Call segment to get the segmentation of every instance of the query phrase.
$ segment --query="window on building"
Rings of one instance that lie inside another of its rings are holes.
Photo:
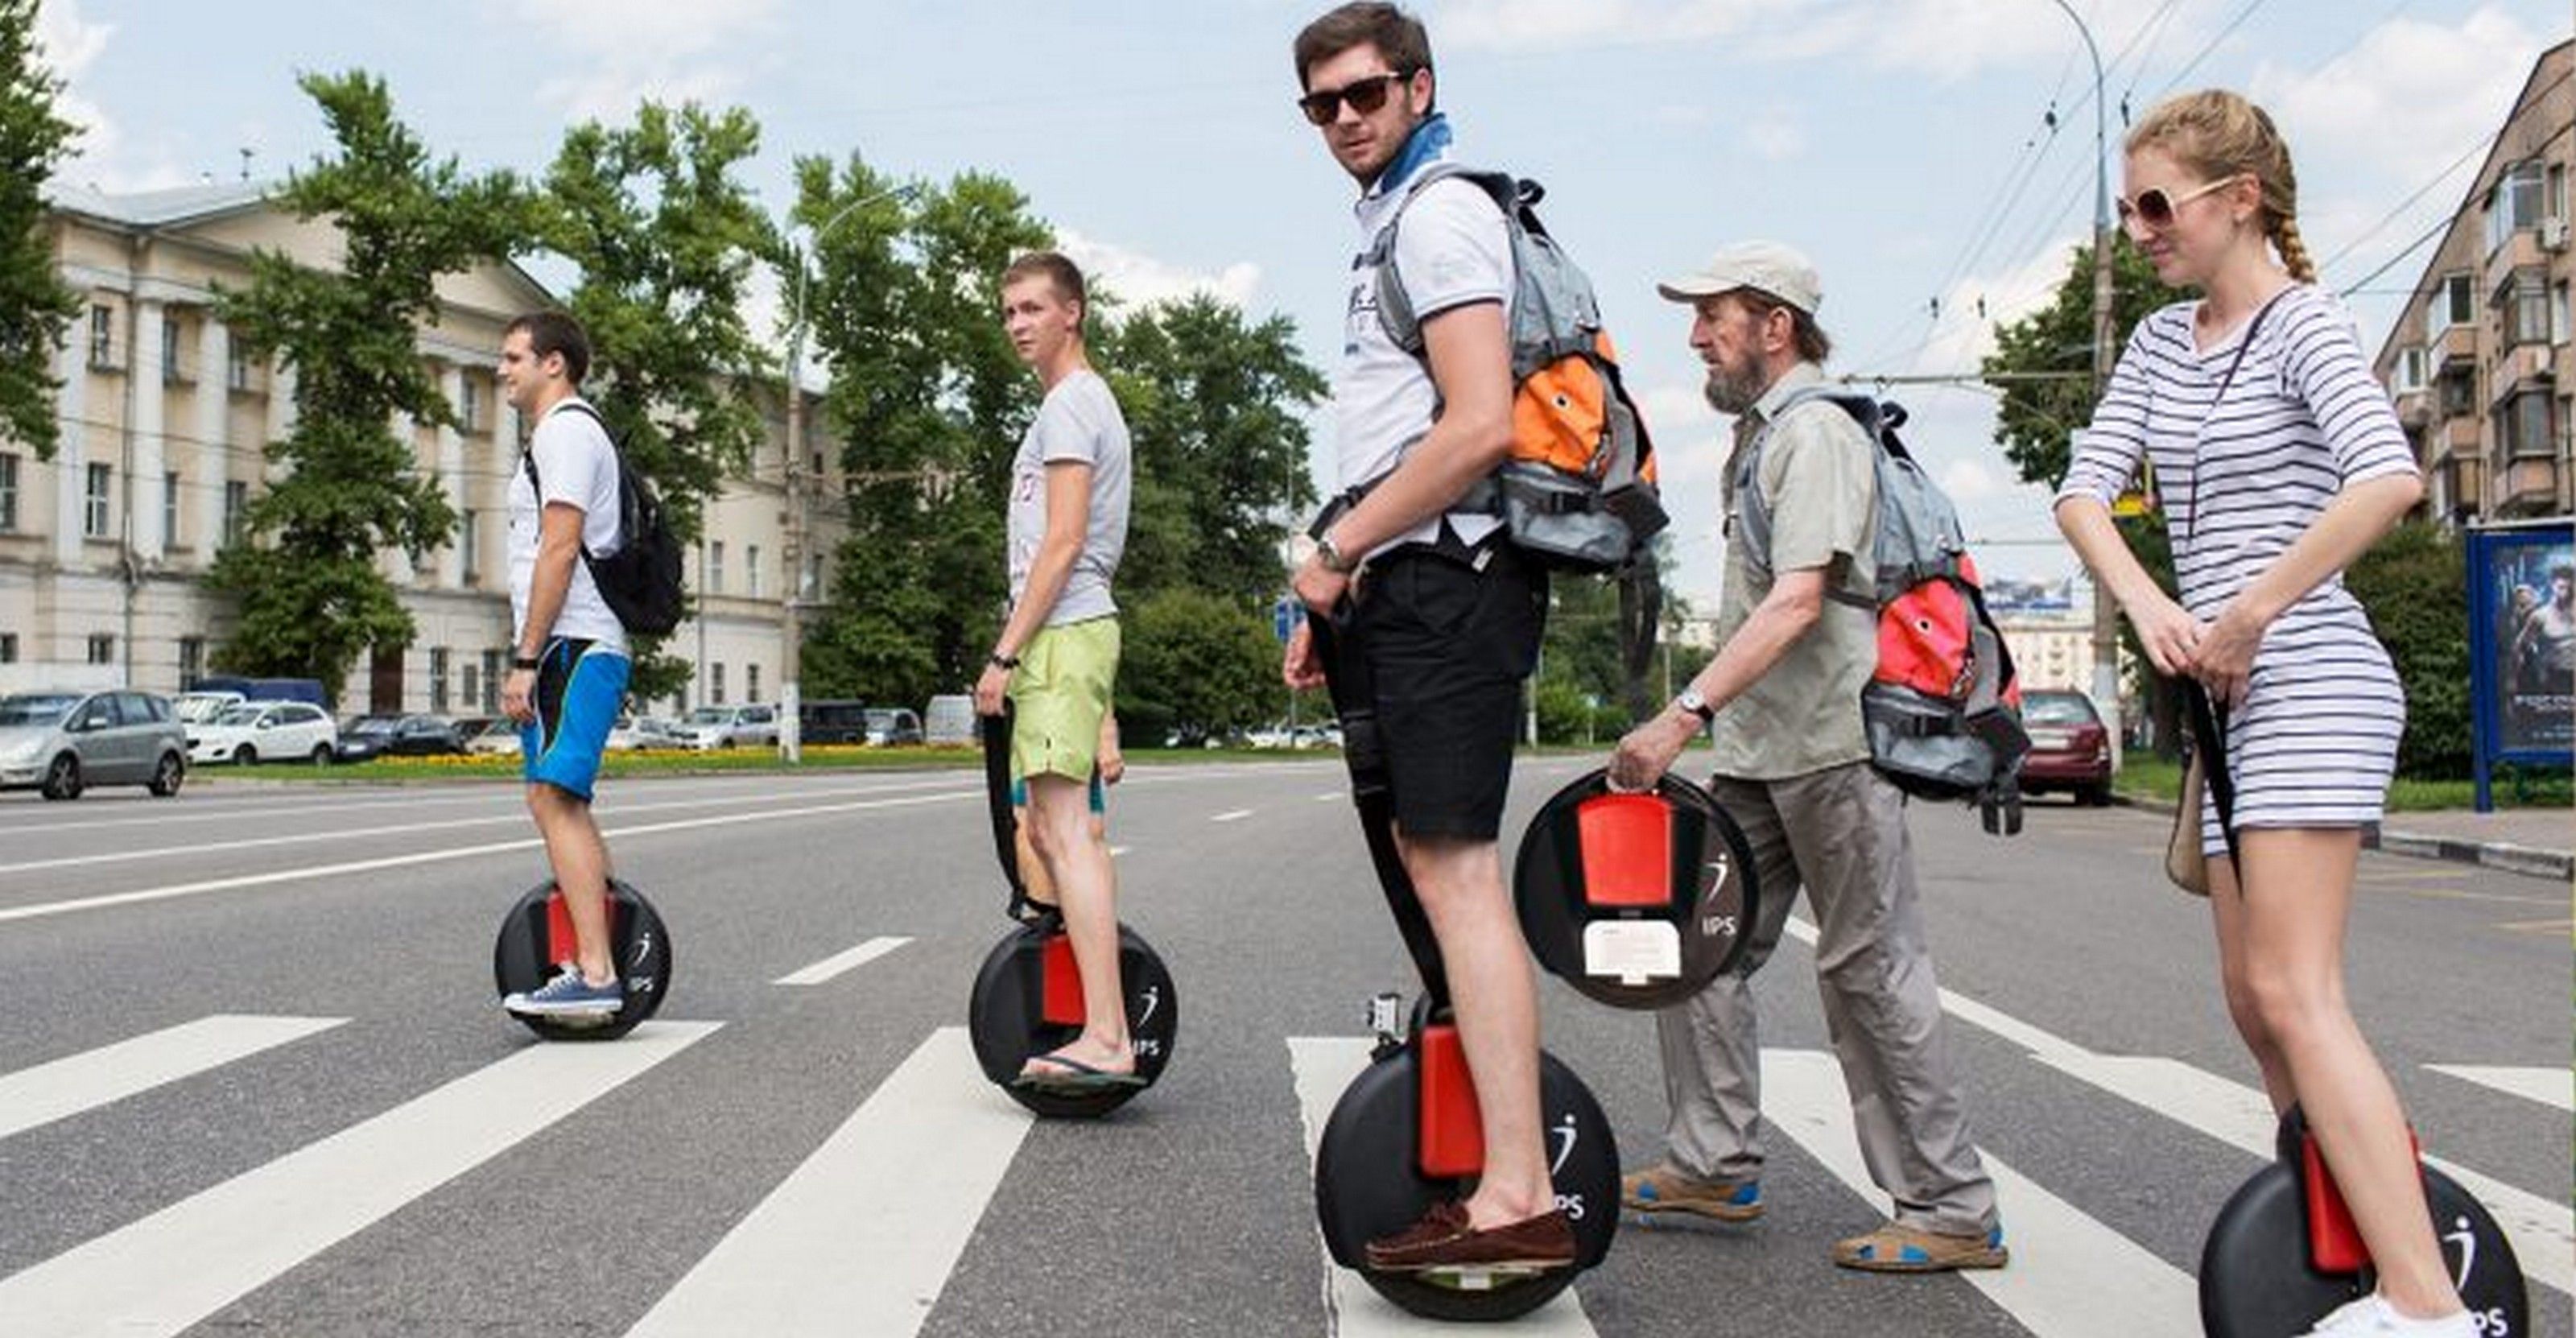
[[[0,632],[0,664],[16,663],[19,658],[19,635],[14,632]]]
[[[178,648],[179,682],[182,691],[192,690],[203,674],[206,644],[204,637],[189,636],[180,638]]]
[[[2465,364],[2455,364],[2444,368],[2438,379],[2438,402],[2440,415],[2445,418],[2471,415],[2476,411],[2475,396],[2475,372],[2472,366]]]
[[[115,638],[108,634],[94,634],[87,637],[86,653],[87,663],[93,665],[109,665],[114,663]]]
[[[2445,275],[2436,281],[2430,291],[2426,308],[2426,331],[2428,342],[2437,342],[2445,331],[2451,327],[2473,323],[2477,313],[2472,276],[2466,273]]]
[[[0,532],[14,531],[18,529],[19,487],[19,457],[16,453],[0,452]]]
[[[498,694],[502,678],[503,652],[497,649],[486,649],[481,656],[482,695],[479,700],[479,709],[487,713],[497,711]]]
[[[2495,412],[2496,452],[2500,460],[2537,456],[2544,457],[2556,454],[2556,437],[2553,400],[2545,391],[2533,390],[2514,395],[2499,407]]]
[[[469,709],[484,709],[479,707],[480,701],[478,665],[470,661],[460,666],[461,681],[460,698]]]
[[[2543,214],[2544,164],[2535,158],[2506,167],[2487,197],[2485,208],[2485,237],[2487,250],[2490,255],[2508,242],[2515,231],[2537,229]]]
[[[726,687],[726,666],[721,662],[716,662],[710,665],[710,678],[709,682],[710,694],[709,703],[716,705],[725,704],[727,700]]]
[[[2545,272],[2537,269],[2522,269],[2515,272],[2497,290],[2495,301],[2499,310],[2504,347],[2509,347],[2546,342],[2551,337]]]
[[[2400,350],[2394,369],[2394,390],[2401,394],[2416,392],[2425,388],[2427,366],[2426,349],[2410,346]]]
[[[761,699],[761,666],[756,663],[746,665],[746,701],[758,703]]]
[[[165,544],[176,546],[181,540],[180,523],[182,479],[178,471],[164,473],[163,480],[162,515],[162,532]]]
[[[229,480],[224,484],[223,523],[223,543],[228,546],[240,543],[246,534],[247,481]]]
[[[2565,344],[2576,337],[2576,307],[2571,307],[2571,281],[2561,280],[2552,287],[2549,313],[2550,343]]]
[[[2563,221],[2570,217],[2568,186],[2568,168],[2565,164],[2553,163],[2548,166],[2543,197],[2543,209],[2548,218]]]
[[[450,651],[444,647],[431,648],[429,660],[429,685],[432,711],[444,712],[449,709],[449,687]]]
[[[473,376],[459,376],[459,401],[457,407],[462,431],[469,434],[480,434],[485,430],[483,404],[483,399],[480,388]]]
[[[746,545],[745,562],[749,597],[760,598],[763,592],[763,587],[760,545]]]
[[[111,466],[104,463],[91,463],[86,466],[85,477],[83,533],[88,538],[109,538],[110,498],[113,480]]]
[[[822,583],[823,559],[819,553],[806,556],[799,592],[799,599],[810,601],[820,598]]]
[[[479,512],[468,507],[460,511],[458,538],[463,582],[468,585],[478,584],[480,576],[479,561]]]
[[[106,305],[94,304],[90,309],[89,342],[89,362],[93,368],[110,369],[114,368],[114,311]]]
[[[194,379],[185,373],[182,363],[182,328],[178,321],[165,316],[161,329],[160,378],[164,384],[175,384]]]
[[[724,589],[725,544],[721,541],[710,541],[707,548],[706,571],[706,588],[709,593],[720,594]]]
[[[227,389],[236,392],[248,392],[252,387],[252,361],[248,348],[236,341],[228,346]]]

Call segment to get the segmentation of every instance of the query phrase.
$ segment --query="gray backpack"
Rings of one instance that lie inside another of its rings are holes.
[[[1365,261],[1376,266],[1379,318],[1393,342],[1418,358],[1426,356],[1420,326],[1393,262],[1397,231],[1408,201],[1435,181],[1454,176],[1473,183],[1493,197],[1506,221],[1516,281],[1508,313],[1515,440],[1510,460],[1470,490],[1452,509],[1498,515],[1512,544],[1545,566],[1597,573],[1628,570],[1669,522],[1657,495],[1651,443],[1641,417],[1624,386],[1591,282],[1548,234],[1533,210],[1545,193],[1538,183],[1441,162],[1425,169],[1397,213],[1373,240]]]
[[[2022,818],[2017,776],[2031,743],[2020,721],[2018,680],[2008,648],[1986,605],[1954,505],[1895,436],[1906,415],[1902,407],[1861,392],[1815,387],[1792,393],[1764,425],[1737,462],[1734,526],[1749,566],[1768,573],[1772,514],[1760,484],[1760,460],[1771,430],[1802,403],[1827,399],[1852,416],[1875,443],[1874,598],[1829,589],[1828,598],[1873,612],[1878,618],[1878,663],[1861,699],[1872,764],[1896,786],[1917,797],[1975,802],[1989,832],[2019,833]]]

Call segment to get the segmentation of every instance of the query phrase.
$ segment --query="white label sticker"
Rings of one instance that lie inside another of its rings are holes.
[[[1658,978],[1679,978],[1682,958],[1679,929],[1670,922],[1657,919],[1596,921],[1586,924],[1583,935],[1585,974],[1599,978],[1615,978],[1621,985],[1638,986]]]

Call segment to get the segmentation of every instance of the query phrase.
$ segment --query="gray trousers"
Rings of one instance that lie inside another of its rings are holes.
[[[1863,762],[1782,781],[1712,780],[1712,793],[1744,830],[1754,853],[1761,903],[1743,962],[1688,1001],[1658,1013],[1657,1023],[1670,1112],[1666,1138],[1670,1161],[1695,1178],[1734,1183],[1759,1177],[1763,1156],[1757,1011],[1750,978],[1777,945],[1801,887],[1807,893],[1818,929],[1817,971],[1824,1018],[1849,1091],[1862,1156],[1874,1182],[1893,1198],[1898,1223],[1953,1235],[1987,1230],[1996,1224],[1995,1194],[1968,1132],[1926,942],[1901,792]]]

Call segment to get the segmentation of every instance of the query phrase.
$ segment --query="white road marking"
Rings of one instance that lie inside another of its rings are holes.
[[[2028,1051],[2032,1058],[2081,1081],[2269,1161],[2274,1158],[2278,1122],[2264,1093],[2168,1057],[2106,1056],[1945,988],[1940,993],[1945,1012]],[[2576,1293],[2576,1214],[2563,1199],[2533,1194],[2436,1156],[2426,1155],[2423,1162],[2447,1173],[2490,1211],[2507,1235],[2528,1277],[2562,1293]],[[1812,947],[1817,939],[1814,925],[1793,916],[1788,932]]]
[[[2525,1067],[2457,1065],[2425,1065],[2429,1070],[2564,1111],[2576,1110],[2576,1081],[2567,1067]]]
[[[1345,792],[1337,790],[1317,794],[1313,797],[1316,802],[1332,802],[1346,798]]]
[[[270,1016],[213,1015],[0,1076],[0,1138],[17,1134],[341,1025],[347,1019]]]
[[[615,1044],[536,1044],[384,1113],[0,1281],[0,1308],[13,1338],[164,1338],[181,1332],[296,1266],[604,1095],[714,1031],[717,1023],[647,1022]]]
[[[889,937],[880,936],[868,940],[840,953],[817,962],[777,979],[773,984],[795,986],[820,985],[910,942],[910,937]]]
[[[1132,848],[1124,845],[1114,845],[1109,848],[1110,855],[1114,858],[1126,855]]]
[[[2196,1284],[2190,1275],[2037,1185],[1981,1148],[1985,1168],[1995,1181],[2011,1260],[2004,1270],[1965,1270],[1959,1274],[2036,1336],[2101,1334],[2106,1316],[2116,1316],[2123,1335],[2194,1335],[2200,1332]],[[1850,1110],[1850,1096],[1835,1058],[1820,1051],[1764,1049],[1762,1057],[1763,1114],[1858,1194],[1876,1203],[1885,1202],[1861,1158]]]
[[[919,1331],[1033,1122],[987,1081],[976,1062],[963,1027],[937,1030],[900,1065],[837,1130],[747,1215],[630,1330],[627,1338],[726,1338],[755,1332],[776,1338],[905,1337]]]
[[[1361,1037],[1291,1037],[1287,1040],[1311,1171],[1323,1129],[1344,1089],[1367,1066],[1374,1041]],[[1323,1265],[1327,1338],[1427,1338],[1460,1333],[1461,1326],[1411,1315],[1380,1296],[1357,1274],[1334,1263],[1318,1235],[1317,1246]],[[1513,1338],[1593,1338],[1596,1332],[1571,1286],[1534,1311],[1508,1326]],[[1302,1206],[1312,1212],[1311,1199]]]
[[[1236,821],[1251,815],[1254,810],[1246,809],[1238,809],[1229,811],[1212,816],[1210,821],[1218,823],[1226,823]]]

